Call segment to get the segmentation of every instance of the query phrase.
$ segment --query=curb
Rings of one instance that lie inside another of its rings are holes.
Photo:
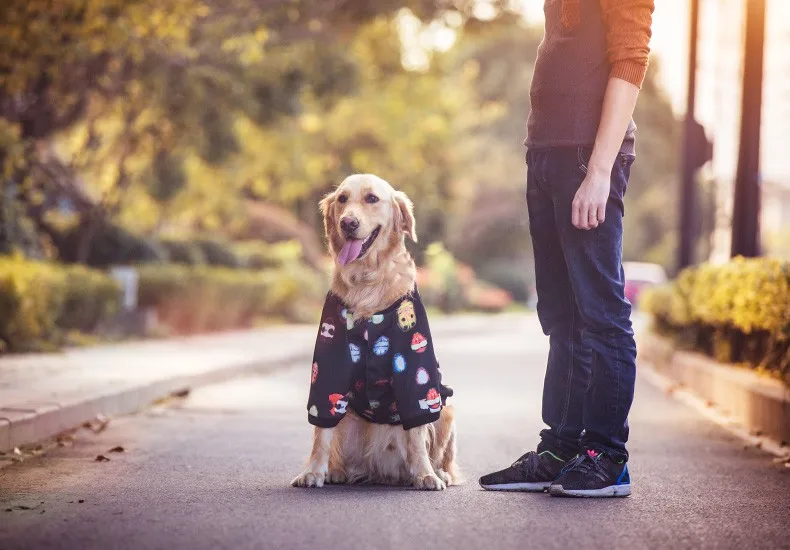
[[[733,423],[742,426],[741,430],[735,429],[739,436],[764,437],[774,440],[773,446],[787,453],[790,442],[790,390],[780,381],[762,377],[749,370],[721,363],[697,353],[677,350],[669,340],[645,331],[639,335],[638,342],[640,360],[650,366],[655,373],[674,384],[669,390],[674,391],[678,386],[689,391],[701,404],[709,409],[715,407],[719,418],[717,422],[731,429]]]
[[[217,383],[240,376],[246,376],[273,371],[279,366],[309,359],[309,353],[296,353],[275,359],[257,361],[219,368],[185,376],[178,376],[150,383],[129,387],[65,404],[34,402],[19,406],[0,409],[0,452],[6,452],[18,447],[42,441],[74,428],[94,419],[99,415],[110,417],[134,413],[165,397],[193,388]]]

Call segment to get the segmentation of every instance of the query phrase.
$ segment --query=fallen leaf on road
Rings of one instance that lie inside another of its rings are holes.
[[[78,501],[80,504],[85,502],[85,500],[83,499],[81,499]]]
[[[121,453],[125,452],[125,448],[121,446],[116,446],[108,451],[108,452],[113,453]]]
[[[108,462],[111,460],[105,456],[100,454],[95,458],[95,462]]]

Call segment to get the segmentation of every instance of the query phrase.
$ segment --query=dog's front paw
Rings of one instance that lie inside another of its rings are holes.
[[[318,488],[323,487],[325,480],[326,474],[322,472],[305,471],[294,479],[290,484],[294,487],[316,487]]]
[[[345,484],[347,481],[347,476],[343,471],[339,470],[334,470],[330,469],[326,477],[326,484]]]
[[[442,469],[438,469],[435,473],[444,483],[447,487],[448,487],[453,484],[453,482],[452,478],[449,473]]]
[[[427,475],[419,475],[414,478],[413,482],[413,486],[418,489],[423,490],[441,491],[447,487],[447,484],[435,474],[429,474]]]

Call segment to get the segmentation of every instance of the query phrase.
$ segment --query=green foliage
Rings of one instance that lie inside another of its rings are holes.
[[[238,268],[242,266],[242,263],[229,242],[208,238],[199,238],[192,241],[201,251],[208,265],[231,268]]]
[[[156,309],[160,321],[171,331],[178,334],[187,334],[226,329],[249,327],[261,320],[286,320],[294,322],[311,321],[320,309],[322,298],[326,288],[326,281],[318,274],[298,264],[291,264],[276,270],[256,271],[210,267],[191,267],[175,265],[153,266],[141,266],[139,270],[140,279],[139,302],[142,307],[150,307]]]
[[[53,264],[27,261],[18,256],[0,257],[0,347],[13,352],[46,349],[58,345],[62,340],[64,331],[73,329],[91,331],[116,311],[120,302],[120,289],[114,281],[104,274],[81,267],[73,268],[64,268]]]
[[[103,268],[115,265],[127,265],[139,263],[155,263],[167,261],[167,252],[154,241],[136,235],[120,226],[112,224],[100,224],[94,231],[85,260],[86,264],[93,267]],[[73,226],[53,235],[53,239],[58,250],[60,260],[72,263],[79,261],[80,248],[84,241],[85,232],[92,230],[83,226]]]
[[[646,291],[639,304],[655,317],[660,328],[677,337],[682,341],[700,348],[725,361],[746,361],[766,370],[790,375],[790,263],[775,259],[749,259],[737,258],[724,266],[705,264],[682,271],[675,282]]]
[[[302,257],[302,245],[297,241],[285,241],[280,243],[272,244],[261,241],[245,241],[234,244],[234,250],[243,265],[250,269],[263,269],[279,267],[289,263],[293,263],[301,261]]]
[[[102,322],[110,318],[118,312],[120,306],[121,292],[119,284],[105,273],[80,266],[67,266],[62,269],[64,276],[64,296],[62,308],[56,320],[56,325],[61,329],[78,331],[82,333],[94,333]]]
[[[168,260],[170,263],[189,265],[201,265],[207,262],[204,254],[202,248],[193,242],[188,240],[166,239],[161,239],[159,242],[160,246],[167,252]]]
[[[447,313],[472,310],[479,311],[501,312],[511,305],[513,299],[507,292],[477,279],[473,270],[457,261],[441,243],[431,243],[425,251],[426,266],[418,271],[418,284],[422,298],[427,306],[436,308]]]

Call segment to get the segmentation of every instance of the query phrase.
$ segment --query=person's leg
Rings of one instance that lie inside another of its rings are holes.
[[[551,450],[566,459],[578,454],[583,427],[583,408],[584,396],[589,383],[591,351],[582,338],[584,326],[575,298],[561,244],[550,185],[553,174],[551,162],[554,156],[550,150],[530,155],[530,164],[528,172],[527,199],[535,265],[538,315],[543,331],[551,340],[543,391],[542,417],[548,428],[542,431],[539,451]]]
[[[628,415],[634,396],[636,348],[630,317],[631,306],[625,297],[622,261],[623,218],[624,212],[623,199],[634,157],[620,156],[611,171],[611,187],[604,223],[595,229],[587,231],[575,228],[571,221],[571,205],[576,192],[585,175],[589,149],[579,147],[576,159],[561,159],[577,170],[559,169],[564,171],[554,180],[553,195],[560,240],[580,314],[585,323],[583,338],[592,350],[591,381],[584,398],[583,417],[584,433],[582,443],[588,451],[575,471],[566,473],[557,481],[560,489],[555,494],[577,494],[585,496],[621,496],[630,494],[630,483],[625,465],[627,459]],[[596,469],[602,475],[591,475],[591,469]]]
[[[579,148],[577,158],[578,173],[576,178],[560,177],[554,190],[555,212],[559,234],[578,308],[585,323],[584,340],[592,350],[592,380],[585,396],[583,424],[585,431],[583,443],[627,459],[626,442],[628,438],[627,418],[633,398],[635,375],[636,346],[630,318],[631,306],[625,297],[622,261],[623,219],[624,211],[623,200],[633,157],[619,156],[611,174],[611,189],[604,223],[595,229],[586,231],[575,228],[571,222],[571,206],[576,190],[584,177],[589,149]]]
[[[526,452],[509,467],[480,477],[480,485],[487,490],[514,491],[542,491],[548,488],[566,465],[568,460],[579,452],[582,429],[582,411],[584,395],[589,379],[590,350],[582,342],[583,323],[574,299],[555,221],[553,201],[547,186],[547,172],[550,151],[528,153],[527,197],[536,268],[536,286],[538,294],[538,313],[543,330],[550,338],[550,350],[545,380],[542,411],[544,422],[550,427],[541,432],[541,442],[537,451]]]

